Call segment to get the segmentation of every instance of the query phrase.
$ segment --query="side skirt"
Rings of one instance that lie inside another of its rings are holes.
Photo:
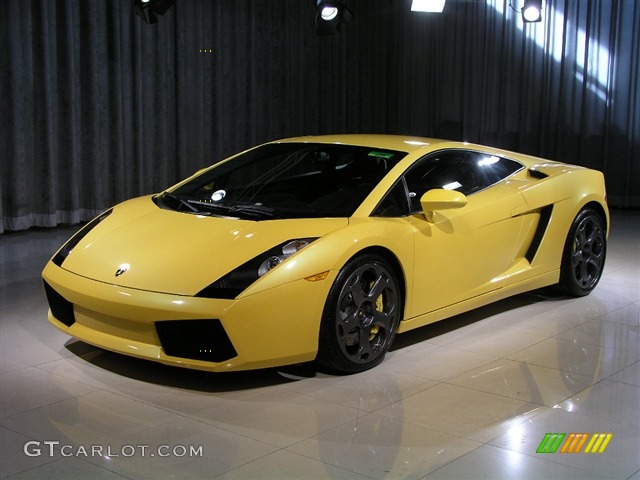
[[[511,296],[526,292],[558,283],[559,280],[560,270],[558,269],[512,285],[506,286],[502,288],[440,309],[423,315],[404,320],[400,325],[398,329],[398,333],[404,332],[430,324],[489,304]]]

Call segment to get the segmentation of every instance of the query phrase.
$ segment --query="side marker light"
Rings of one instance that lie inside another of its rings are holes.
[[[319,273],[306,277],[305,276],[305,280],[312,282],[321,281],[327,278],[329,271],[324,271],[326,272]]]

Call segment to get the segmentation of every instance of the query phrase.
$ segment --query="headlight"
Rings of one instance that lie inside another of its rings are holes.
[[[299,239],[289,240],[251,259],[206,287],[195,295],[196,297],[229,299],[233,299],[253,283],[259,278],[283,262],[289,257],[315,240],[317,238],[305,238]]]
[[[260,278],[262,276],[270,270],[274,268],[282,262],[282,258],[279,256],[271,256],[264,261],[260,266],[257,273]]]
[[[260,277],[284,261],[284,260],[309,244],[314,239],[300,239],[296,240],[293,240],[285,244],[281,248],[281,255],[273,255],[264,260],[258,269],[258,277]]]

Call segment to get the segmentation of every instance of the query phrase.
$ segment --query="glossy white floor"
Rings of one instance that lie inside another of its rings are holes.
[[[17,479],[224,478],[228,479],[385,478],[441,479],[572,478],[640,479],[640,212],[614,212],[608,259],[604,277],[592,295],[580,299],[548,298],[539,293],[527,294],[400,336],[383,365],[363,374],[341,377],[318,373],[310,365],[235,374],[212,374],[176,369],[109,353],[70,339],[47,323],[45,299],[38,274],[48,257],[74,229],[43,230],[0,235],[1,261],[1,378],[1,478]],[[535,453],[547,433],[613,433],[604,453],[565,453]]]

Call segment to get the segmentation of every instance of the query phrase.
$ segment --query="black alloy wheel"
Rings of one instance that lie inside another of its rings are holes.
[[[559,286],[563,293],[574,296],[584,296],[589,294],[595,287],[601,278],[604,266],[606,254],[606,233],[603,220],[597,212],[590,208],[586,208],[577,215],[569,231],[563,253]]]
[[[371,368],[381,363],[392,342],[403,313],[403,303],[402,292],[394,268],[384,259],[376,255],[365,254],[351,259],[340,271],[329,293],[325,306],[320,328],[318,362],[334,371],[342,373],[357,373]]]

